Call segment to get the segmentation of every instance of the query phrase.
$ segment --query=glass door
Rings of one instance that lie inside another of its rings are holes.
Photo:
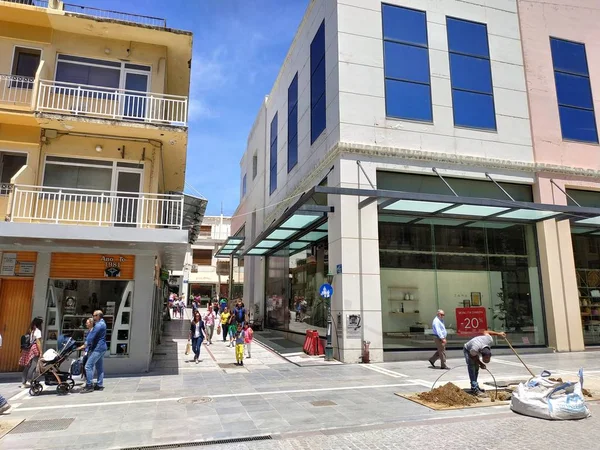
[[[140,197],[142,178],[142,170],[117,168],[116,173],[116,190],[117,192],[113,210],[113,222],[115,226],[128,227],[137,227],[139,222],[138,217],[138,212],[140,209]]]
[[[125,70],[124,75],[124,87],[125,91],[124,104],[124,109],[123,113],[124,117],[131,119],[138,119],[142,120],[146,118],[146,105],[149,80],[149,74],[141,72]]]

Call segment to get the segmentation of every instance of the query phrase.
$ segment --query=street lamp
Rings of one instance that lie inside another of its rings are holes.
[[[325,361],[333,361],[333,356],[332,333],[332,326],[331,303],[332,299],[331,296],[328,300],[327,328],[326,338],[325,355]],[[333,280],[334,275],[328,272],[327,277],[327,281],[330,286]]]

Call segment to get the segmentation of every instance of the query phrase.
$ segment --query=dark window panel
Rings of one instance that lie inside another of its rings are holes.
[[[456,54],[450,54],[451,81],[453,88],[490,94],[493,94],[491,69],[489,60],[472,57]]]
[[[426,121],[433,121],[432,111],[430,86],[426,85],[387,79],[385,82],[386,90],[386,115],[389,117]]]
[[[413,46],[386,41],[384,42],[385,68],[385,77],[408,81],[413,81],[430,84],[430,72],[428,52],[427,48]]]
[[[298,99],[298,74],[297,72],[293,79],[288,88],[288,113],[297,105]]]
[[[447,18],[448,45],[451,52],[456,52],[490,59],[489,58],[489,51],[486,25],[452,18]]]
[[[321,134],[326,128],[326,97],[324,94],[321,98],[314,106],[311,110],[311,144],[314,143]]]
[[[481,271],[488,271],[488,262],[486,256],[464,255],[441,255],[437,254],[435,260],[437,270],[458,270]]]
[[[278,126],[278,114],[276,113],[273,118],[271,122],[270,129],[270,141],[271,145],[277,138]]]
[[[487,129],[496,130],[496,124],[493,97],[489,95],[456,90],[452,91],[453,100],[454,120],[456,126],[462,126],[472,128]]]
[[[384,4],[382,5],[383,29],[384,39],[426,46],[428,45],[426,20],[426,16],[425,12]]]
[[[554,38],[550,38],[550,42],[554,69],[556,70],[583,75],[589,75],[585,46],[584,44],[571,42]]]
[[[326,68],[325,64],[325,60],[323,59],[316,69],[312,76],[311,81],[311,107],[315,107],[314,106],[325,92],[326,86],[326,74],[325,72]]]
[[[564,106],[559,106],[559,114],[563,139],[566,139],[594,143],[598,143],[598,138],[596,122],[594,114],[594,111],[578,109]]]
[[[325,56],[325,25],[323,20],[320,26],[313,39],[310,46],[310,59],[311,75],[312,75],[320,62]]]
[[[589,78],[560,72],[555,72],[555,78],[558,102],[561,106],[571,106],[593,110],[593,103],[590,82]]]

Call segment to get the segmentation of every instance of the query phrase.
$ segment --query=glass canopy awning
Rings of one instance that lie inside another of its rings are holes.
[[[359,198],[359,208],[362,209],[376,201],[379,215],[397,216],[399,221],[417,223],[421,220],[426,220],[430,223],[476,226],[493,223],[497,224],[534,223],[550,219],[571,221],[573,234],[590,233],[600,235],[600,208],[579,207],[496,199],[384,190],[374,190],[320,186],[316,186],[308,191],[273,224],[242,251],[241,256],[270,256],[288,248],[290,254],[300,251],[327,238],[327,212],[333,212],[333,207],[328,206],[306,205],[305,202],[316,194],[354,196]]]
[[[245,239],[242,237],[232,236],[227,238],[227,239],[221,248],[215,253],[215,258],[228,258],[232,257],[239,258],[244,245]]]

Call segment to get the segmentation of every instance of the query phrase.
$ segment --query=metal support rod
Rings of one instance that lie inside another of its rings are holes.
[[[557,187],[560,191],[564,194],[579,207],[581,207],[581,205],[570,195],[555,182],[554,181],[553,179],[550,179],[550,183]]]
[[[432,170],[444,183],[450,190],[454,195],[454,196],[458,197],[458,195],[450,185],[444,178],[437,170],[434,166],[432,169]]]
[[[331,304],[331,297],[328,301],[327,327],[326,339],[325,354],[325,361],[333,361],[333,356],[332,333],[332,327]]]
[[[361,161],[356,160],[358,161],[356,161],[361,171],[362,171],[370,185],[372,189],[376,189],[374,185],[371,181],[369,177],[366,172],[362,166]],[[359,186],[360,184],[360,179],[359,181]],[[360,189],[360,186],[359,187]]]
[[[515,201],[513,197],[498,183],[494,180],[488,172],[485,172],[485,176],[489,179],[506,195],[511,201]]]

